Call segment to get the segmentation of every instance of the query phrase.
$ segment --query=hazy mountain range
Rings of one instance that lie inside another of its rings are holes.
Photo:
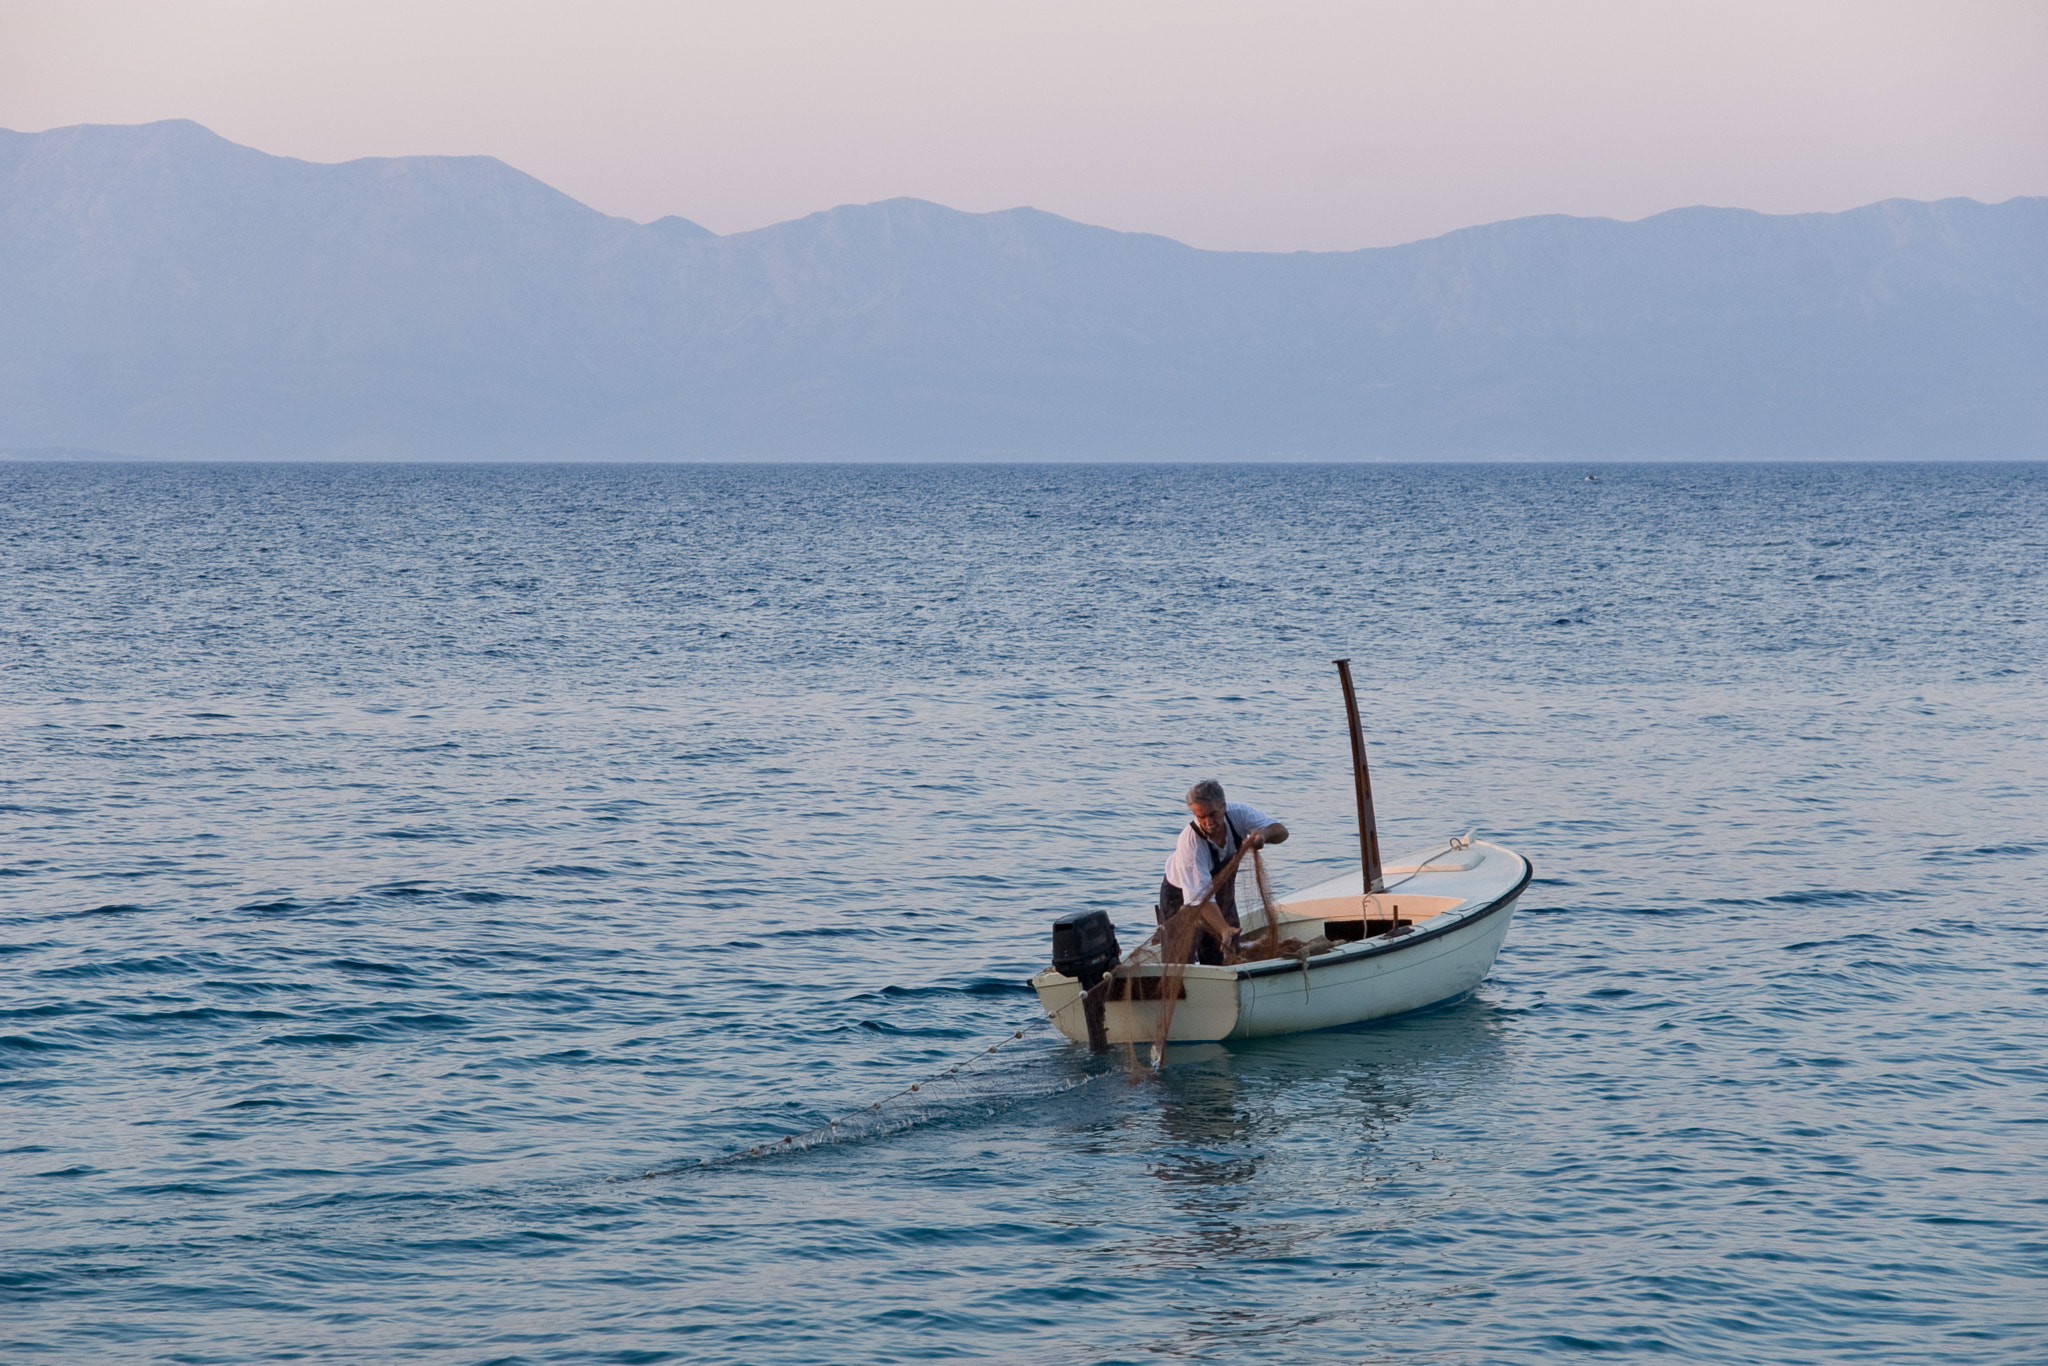
[[[723,237],[676,217],[642,225],[600,214],[490,157],[367,159],[332,166],[268,156],[184,122],[0,134],[0,449],[79,448],[141,456],[325,458],[842,457],[846,458],[2048,457],[2048,199],[1891,201],[1844,213],[1783,216],[1694,207],[1634,223],[1552,216],[1497,223],[1399,247],[1339,253],[1229,254],[1079,224],[1028,208],[973,215],[910,199],[840,209]]]

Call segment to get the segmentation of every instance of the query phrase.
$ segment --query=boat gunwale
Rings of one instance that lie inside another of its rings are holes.
[[[1444,924],[1418,930],[1391,940],[1385,937],[1307,960],[1274,960],[1238,967],[1235,971],[1238,980],[1315,970],[1324,967],[1356,962],[1401,951],[1452,933],[1490,917],[1514,902],[1533,879],[1533,862],[1513,850],[1504,850],[1524,862],[1524,872],[1514,886],[1478,911],[1468,914],[1452,913]]]

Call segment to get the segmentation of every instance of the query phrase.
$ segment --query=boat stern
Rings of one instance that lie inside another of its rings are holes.
[[[1168,1036],[1170,1042],[1218,1041],[1236,1029],[1239,1010],[1238,972],[1231,968],[1189,965],[1182,969]],[[1110,1043],[1150,1043],[1156,1036],[1163,979],[1156,964],[1122,969],[1105,987],[1104,1014],[1105,1035]],[[1077,1043],[1089,1042],[1079,980],[1048,967],[1029,980],[1049,1017],[1064,1036]]]

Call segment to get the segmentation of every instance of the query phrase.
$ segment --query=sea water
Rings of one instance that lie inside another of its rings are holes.
[[[343,466],[10,464],[0,486],[0,1361],[43,1362],[1523,1362],[1605,1356],[1688,1362],[2013,1362],[2048,1359],[2048,753],[2048,466]],[[1336,657],[1354,660],[1388,856],[1474,829],[1527,855],[1537,870],[1490,978],[1467,1000],[1373,1028],[1173,1050],[1156,1076],[1093,1060],[1048,1031],[1027,988],[1060,912],[1099,906],[1141,938],[1188,783],[1210,775],[1293,830],[1270,864],[1284,891],[1349,868],[1357,847]],[[973,1058],[974,1078],[824,1144],[779,1143]]]

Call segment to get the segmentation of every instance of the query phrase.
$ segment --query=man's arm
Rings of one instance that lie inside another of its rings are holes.
[[[1265,825],[1250,832],[1246,838],[1246,843],[1255,849],[1264,845],[1275,845],[1283,843],[1289,838],[1289,832],[1284,825],[1276,821],[1271,821]]]
[[[1259,809],[1246,804],[1233,802],[1229,804],[1231,814],[1239,829],[1247,830],[1243,840],[1251,847],[1284,843],[1290,837],[1286,827]]]

